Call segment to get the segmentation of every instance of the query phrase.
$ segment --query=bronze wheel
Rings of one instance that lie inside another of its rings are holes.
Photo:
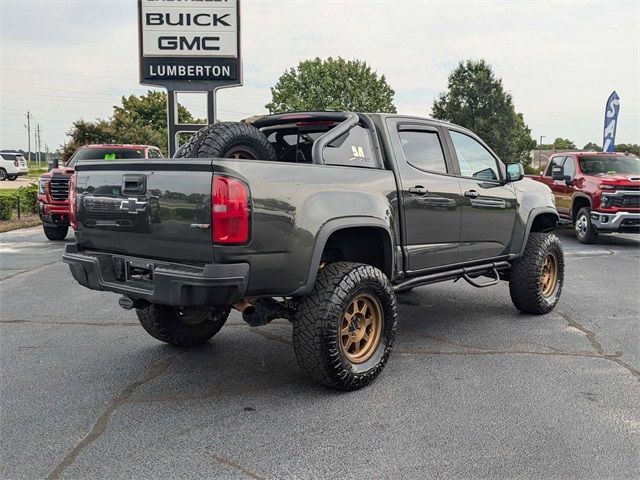
[[[244,146],[240,147],[235,147],[231,149],[226,153],[225,158],[233,159],[254,160],[258,160],[256,153],[251,149]]]
[[[554,293],[557,285],[558,277],[558,262],[556,257],[551,251],[545,257],[541,272],[540,285],[542,295],[547,298],[551,297]]]
[[[342,352],[351,363],[358,364],[367,361],[377,349],[383,328],[383,314],[379,301],[369,294],[363,293],[353,299],[343,316],[340,332],[340,344]]]
[[[396,299],[390,282],[384,273],[372,266],[348,262],[334,262],[320,270],[312,292],[297,302],[293,325],[293,336],[294,350],[300,367],[313,378],[322,384],[342,390],[353,390],[364,387],[374,381],[384,368],[392,349],[397,326]]]
[[[524,253],[513,262],[509,275],[509,287],[511,298],[515,307],[525,313],[540,315],[548,313],[557,305],[562,291],[564,278],[564,256],[561,243],[556,235],[539,232],[532,232],[529,236]]]

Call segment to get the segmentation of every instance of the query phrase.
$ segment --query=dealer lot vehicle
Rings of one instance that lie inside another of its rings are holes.
[[[13,152],[0,152],[0,181],[8,180],[12,181],[16,180],[19,176],[27,175],[28,171],[28,166],[25,157],[21,154]]]
[[[161,152],[157,147],[144,145],[86,145],[78,149],[71,158],[66,166],[55,168],[39,177],[38,201],[39,215],[43,223],[44,232],[49,240],[62,240],[67,236],[69,227],[69,178],[73,175],[76,161],[91,159],[106,161],[112,161],[120,159],[155,159],[164,158]],[[138,223],[130,222],[132,228],[139,228],[146,229],[145,225],[141,224],[145,219],[136,219]],[[111,188],[121,188],[118,184]],[[101,186],[102,190],[107,186]]]
[[[293,322],[293,345],[299,365],[317,382],[346,391],[367,385],[380,374],[392,350],[397,324],[396,293],[435,282],[463,279],[480,288],[508,281],[513,304],[523,312],[542,315],[552,310],[560,297],[564,275],[564,256],[559,240],[551,232],[559,220],[550,188],[524,177],[521,164],[504,165],[478,137],[464,128],[433,120],[395,115],[313,112],[257,117],[238,123],[214,124],[200,131],[178,153],[179,158],[146,161],[126,160],[112,162],[80,161],[72,181],[72,215],[77,243],[68,245],[64,258],[77,282],[89,288],[120,293],[120,306],[135,310],[144,329],[155,338],[183,348],[208,341],[221,329],[232,307],[241,311],[245,321],[253,326],[265,325],[275,318],[287,318]],[[120,230],[111,226],[86,225],[91,216],[86,204],[96,201],[128,206],[130,216],[146,215],[148,191],[158,197],[162,220],[145,232]],[[100,185],[121,185],[123,191],[95,194]]]
[[[640,233],[640,159],[634,155],[615,153],[572,152],[553,154],[544,172],[532,178],[549,186],[554,193],[559,214],[561,219],[574,225],[577,239],[582,243],[595,243],[600,233]]]

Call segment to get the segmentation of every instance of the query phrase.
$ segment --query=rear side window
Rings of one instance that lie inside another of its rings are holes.
[[[461,133],[453,131],[450,132],[458,160],[462,177],[471,177],[486,180],[499,180],[500,178],[496,159],[491,154],[483,145],[471,137]]]
[[[0,154],[1,158],[8,161],[15,161],[16,159],[16,155],[8,154]]]
[[[400,131],[399,135],[406,160],[412,166],[421,170],[440,173],[447,173],[446,161],[440,140],[436,131]]]
[[[368,131],[358,124],[347,133],[343,135],[324,148],[323,155],[324,163],[328,165],[337,165],[374,168],[380,168],[380,166],[375,158],[372,141]]]

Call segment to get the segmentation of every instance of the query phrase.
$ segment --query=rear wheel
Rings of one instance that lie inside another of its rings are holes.
[[[300,367],[315,380],[330,387],[342,390],[353,390],[366,386],[376,379],[383,369],[391,352],[395,336],[397,319],[396,299],[389,281],[381,271],[371,266],[344,262],[329,264],[319,272],[313,291],[298,303],[294,320],[293,340],[295,353]]]
[[[153,304],[145,308],[135,310],[138,318],[145,331],[158,340],[179,347],[189,347],[205,343],[218,333],[228,318],[231,309],[224,307],[184,307],[180,308]]]
[[[9,176],[6,178],[10,181],[14,181],[19,177],[17,176]]]
[[[190,141],[178,150],[175,157],[182,158],[229,158],[253,160],[277,160],[276,153],[266,136],[259,130],[251,125],[240,122],[225,122],[211,125],[204,128],[197,132]]]
[[[598,234],[591,222],[590,208],[584,207],[578,211],[575,222],[576,237],[579,242],[585,244],[591,244],[596,242],[598,238]]]
[[[558,237],[552,234],[534,233],[530,234],[524,254],[514,262],[509,274],[509,285],[511,298],[514,306],[524,313],[537,314],[545,314],[553,310],[559,300],[563,286],[564,274],[564,254]]]
[[[69,226],[59,226],[53,227],[43,226],[44,232],[46,236],[49,240],[56,241],[64,240],[68,234]]]

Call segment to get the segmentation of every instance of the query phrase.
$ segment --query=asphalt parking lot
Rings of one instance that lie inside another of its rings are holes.
[[[379,380],[370,387],[353,393],[337,393],[312,384],[297,367],[291,345],[291,326],[282,320],[257,330],[246,326],[236,312],[209,345],[189,352],[163,345],[145,334],[133,313],[119,309],[115,294],[93,292],[76,285],[60,259],[64,243],[47,242],[39,227],[0,235],[1,354],[0,479],[72,478],[250,478],[254,479],[309,478],[538,478],[640,478],[640,236],[603,237],[602,245],[586,246],[576,243],[571,231],[560,231],[567,258],[565,288],[558,309],[544,317],[521,315],[512,307],[506,285],[478,290],[460,282],[421,288],[400,298],[399,334],[392,358]]]

